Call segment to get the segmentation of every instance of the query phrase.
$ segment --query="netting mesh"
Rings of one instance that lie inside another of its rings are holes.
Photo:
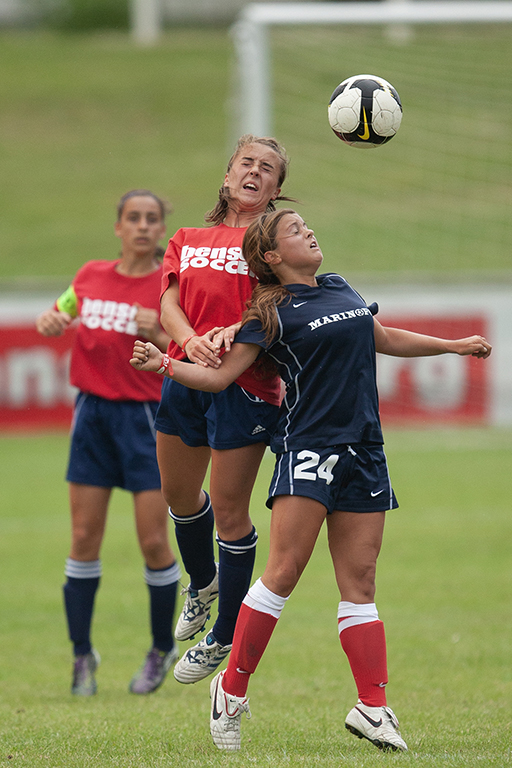
[[[384,271],[471,272],[509,269],[512,246],[512,90],[510,79],[512,60],[512,24],[431,25],[410,27],[356,26],[270,28],[273,133],[284,143],[292,160],[287,192],[301,199],[300,211],[320,237],[328,267],[350,271]],[[357,149],[345,145],[331,132],[327,119],[327,104],[332,91],[346,77],[362,73],[378,74],[392,83],[400,94],[405,113],[398,136],[381,148]]]

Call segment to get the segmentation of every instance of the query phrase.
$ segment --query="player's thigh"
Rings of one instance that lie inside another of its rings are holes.
[[[82,561],[86,561],[98,559],[105,528],[109,500],[112,489],[75,483],[69,483],[69,492],[71,515],[72,533],[71,558]]]
[[[212,459],[210,481],[210,493],[215,514],[216,524],[220,538],[227,540],[236,540],[249,534],[252,529],[249,513],[250,499],[260,464],[266,448],[265,443],[255,443],[243,447],[226,450],[218,450],[212,449]]]
[[[160,490],[150,490],[133,493],[136,529],[139,542],[145,561],[149,568],[156,569],[162,569],[167,567],[173,562],[174,557],[170,548],[168,537],[168,522],[169,518],[167,505]]]
[[[270,531],[270,541],[269,556],[262,580],[270,590],[282,596],[288,596],[296,585],[313,551],[320,530],[326,516],[326,507],[315,499],[299,496],[278,496],[273,501]]]
[[[335,571],[337,583],[343,599],[352,602],[372,602],[374,597],[376,563],[381,548],[385,519],[385,512],[356,512],[334,511],[327,520],[329,547]]]
[[[163,495],[166,502],[171,508],[174,514],[181,516],[190,516],[198,512],[204,502],[202,487],[210,459],[210,448],[207,446],[191,447],[187,445],[176,435],[172,435],[157,431],[157,458],[160,471]]]

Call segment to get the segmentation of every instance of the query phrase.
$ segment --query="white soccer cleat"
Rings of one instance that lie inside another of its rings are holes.
[[[214,672],[231,651],[232,645],[222,645],[217,642],[211,632],[210,632],[194,646],[187,650],[174,669],[174,676],[177,681],[184,684],[189,684],[194,683],[207,677]]]
[[[191,639],[199,632],[203,630],[210,616],[210,607],[218,596],[218,564],[216,564],[216,573],[214,578],[208,586],[200,590],[191,590],[190,585],[182,590],[181,594],[187,594],[184,605],[175,629],[175,637],[178,641],[182,641]]]
[[[400,733],[398,719],[390,708],[386,706],[376,707],[370,707],[358,701],[357,705],[347,715],[345,726],[348,730],[359,738],[365,738],[382,750],[407,751],[407,746]]]
[[[226,672],[222,671],[212,681],[210,687],[211,707],[210,730],[215,745],[221,750],[236,751],[240,749],[241,739],[241,715],[245,712],[248,720],[251,716],[248,699],[244,697],[239,697],[226,693],[222,687],[222,678]]]

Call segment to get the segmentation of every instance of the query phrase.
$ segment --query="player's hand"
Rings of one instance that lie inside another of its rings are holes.
[[[210,367],[219,368],[221,361],[219,354],[220,348],[214,340],[224,329],[223,327],[215,327],[202,336],[193,336],[186,342],[185,354],[190,361],[206,367]]]
[[[226,328],[224,328],[214,335],[213,340],[215,346],[219,351],[224,346],[225,351],[229,351],[236,335],[240,329],[241,325],[241,321]]]
[[[139,340],[134,341],[133,356],[130,360],[131,365],[138,370],[156,372],[160,369],[162,361],[162,353],[155,345],[150,342],[143,342]]]
[[[142,307],[140,304],[134,303],[137,308],[137,312],[134,319],[137,324],[140,335],[149,340],[154,342],[158,337],[161,332],[159,313],[154,309]]]
[[[42,313],[36,320],[36,328],[38,332],[47,337],[56,336],[61,336],[72,321],[72,317],[68,314],[54,309],[49,309]]]
[[[464,356],[470,355],[479,358],[486,359],[491,353],[492,349],[491,345],[484,337],[477,335],[466,338],[457,340],[453,342],[455,347],[454,351],[458,354]]]

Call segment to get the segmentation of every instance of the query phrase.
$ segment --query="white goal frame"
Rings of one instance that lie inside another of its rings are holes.
[[[275,26],[288,26],[308,24],[373,24],[382,25],[438,23],[489,23],[512,22],[512,0],[412,0],[391,0],[387,2],[350,2],[256,3],[247,5],[231,29],[234,41],[239,92],[237,96],[235,120],[238,124],[238,134],[251,133],[261,136],[272,134],[272,93],[269,39],[269,28]]]

